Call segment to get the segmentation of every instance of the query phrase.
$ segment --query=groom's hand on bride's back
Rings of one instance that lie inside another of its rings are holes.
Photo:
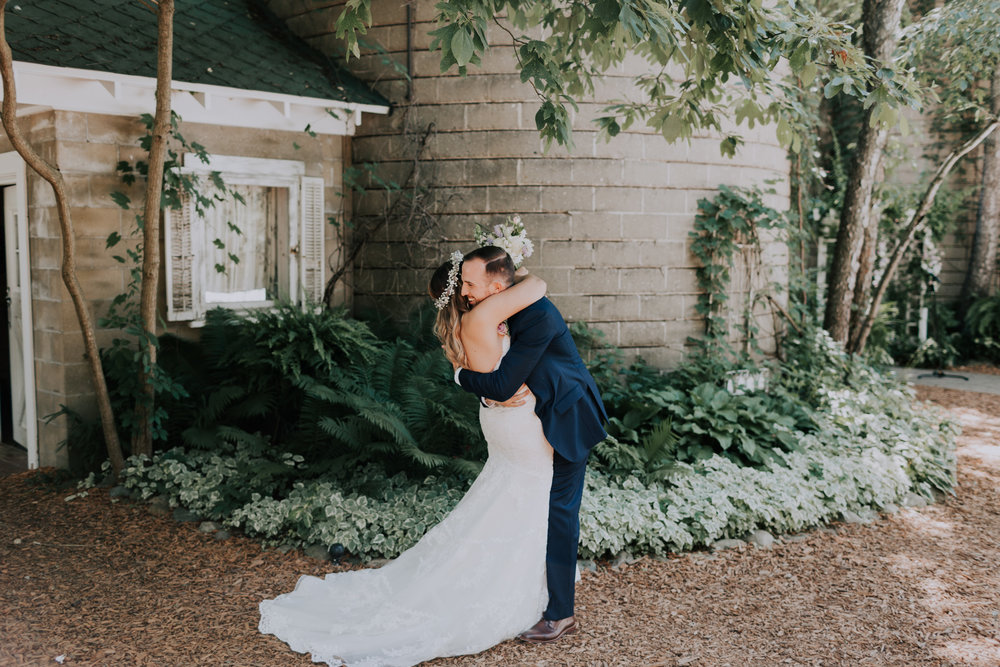
[[[484,402],[490,407],[500,406],[505,407],[518,407],[524,404],[531,393],[526,384],[522,384],[515,394],[505,401],[501,402],[488,399],[484,399]]]

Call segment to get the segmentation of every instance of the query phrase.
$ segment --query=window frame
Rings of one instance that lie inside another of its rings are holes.
[[[291,302],[304,304],[309,299],[317,301],[322,298],[325,258],[324,250],[325,224],[323,193],[325,184],[322,178],[306,176],[305,163],[301,161],[222,155],[213,155],[204,163],[196,154],[186,153],[182,156],[181,174],[196,175],[201,183],[211,185],[209,176],[217,171],[227,185],[245,185],[288,189],[287,235],[289,247],[283,253],[287,258],[287,264],[278,270],[287,273],[288,297]],[[188,322],[193,327],[203,326],[208,309],[222,307],[241,312],[273,307],[276,303],[271,299],[244,301],[205,301],[207,272],[213,268],[207,258],[210,250],[203,217],[197,216],[192,199],[183,198],[181,211],[167,209],[165,213],[164,248],[166,279],[167,320],[173,322]],[[177,288],[190,288],[190,295],[177,295]],[[186,281],[178,278],[178,271],[191,273]]]

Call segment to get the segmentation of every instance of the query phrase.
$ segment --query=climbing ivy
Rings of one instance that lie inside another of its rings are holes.
[[[159,366],[149,353],[149,345],[159,349],[159,335],[145,330],[141,318],[139,297],[142,283],[142,265],[143,249],[141,232],[145,223],[141,213],[136,213],[133,226],[125,238],[116,230],[107,237],[106,246],[115,261],[128,267],[128,281],[123,291],[112,299],[106,315],[98,320],[99,326],[121,332],[101,354],[119,427],[129,434],[135,434],[141,426],[140,405],[153,399],[142,388],[138,371],[141,367],[154,387],[154,396],[165,393],[176,399],[187,395],[186,390]],[[189,153],[205,164],[209,163],[209,154],[200,143],[187,141],[180,131],[181,116],[172,111],[170,137],[166,152],[160,209],[180,210],[185,199],[191,200],[198,215],[229,197],[245,204],[242,196],[235,190],[228,188],[217,171],[210,174],[211,187],[206,187],[197,176],[180,170],[182,153]],[[124,185],[132,186],[138,178],[148,177],[148,163],[141,159],[134,162],[121,161],[114,167]],[[152,406],[151,429],[154,441],[165,439],[167,414],[161,405]],[[139,141],[140,147],[148,152],[152,141],[153,115],[142,114],[141,119],[146,131]],[[124,210],[130,210],[131,200],[123,191],[114,191],[109,197]],[[239,257],[230,252],[228,256],[234,264],[239,262]],[[226,247],[220,238],[212,242],[219,248]],[[225,272],[226,266],[217,263],[215,270]],[[126,238],[141,239],[133,245],[127,243]],[[238,229],[230,222],[231,227],[239,234]]]
[[[719,192],[713,199],[700,199],[693,229],[690,233],[692,254],[701,262],[697,272],[697,280],[700,291],[696,312],[705,319],[705,338],[695,343],[714,352],[729,352],[729,322],[726,305],[729,300],[731,274],[737,255],[742,255],[749,274],[760,268],[760,231],[784,228],[787,223],[785,216],[763,203],[764,192],[759,187],[745,188],[720,185]],[[738,326],[741,333],[756,352],[757,327],[754,322],[753,309],[761,294],[755,294],[752,285],[744,305],[744,316]]]

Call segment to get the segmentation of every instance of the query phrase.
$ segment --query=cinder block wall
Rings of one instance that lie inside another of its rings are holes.
[[[733,160],[721,157],[716,136],[700,135],[689,143],[667,144],[659,134],[645,128],[633,128],[608,143],[599,138],[591,121],[607,102],[633,93],[632,76],[647,69],[643,61],[629,62],[597,83],[596,101],[582,105],[574,120],[576,149],[571,153],[557,146],[545,153],[533,122],[538,102],[529,86],[520,82],[510,37],[492,25],[489,32],[491,48],[481,68],[470,66],[467,78],[440,72],[438,53],[429,51],[435,4],[432,0],[414,0],[412,6],[412,86],[384,63],[387,56],[403,66],[407,61],[407,5],[399,0],[376,0],[371,7],[375,22],[365,39],[381,44],[386,53],[367,51],[349,65],[354,73],[370,81],[397,106],[392,115],[364,125],[353,143],[353,163],[377,162],[382,178],[403,180],[414,150],[404,131],[435,125],[422,168],[423,183],[430,186],[440,227],[428,249],[414,258],[402,248],[409,230],[388,228],[364,252],[354,285],[357,306],[406,311],[400,301],[414,303],[423,296],[430,269],[454,248],[471,250],[473,222],[495,223],[512,214],[520,214],[538,250],[526,265],[548,281],[551,298],[569,320],[583,320],[605,331],[610,341],[663,367],[675,365],[683,354],[687,337],[701,333],[703,325],[694,312],[698,294],[688,238],[699,198],[713,195],[719,184],[748,185],[778,179],[771,205],[788,207],[788,162],[771,126],[743,131],[747,143]],[[314,47],[331,54],[341,53],[333,27],[344,2],[303,3],[297,0],[270,0],[269,6]],[[764,252],[771,275],[786,280],[787,250],[776,240]],[[360,217],[377,215],[385,209],[385,197],[378,192],[356,197],[354,213]],[[761,312],[762,333],[770,338],[772,319]]]
[[[138,240],[129,237],[135,228],[134,219],[144,200],[143,181],[130,188],[123,185],[114,167],[120,160],[148,159],[137,143],[145,129],[136,117],[46,111],[21,118],[22,127],[33,146],[64,175],[75,232],[78,276],[94,322],[106,314],[109,302],[126,288],[128,268],[111,257],[122,252],[121,245],[113,251],[105,249],[109,233],[119,232],[133,248]],[[67,438],[65,417],[46,424],[44,418],[64,404],[86,415],[96,415],[96,406],[77,315],[61,276],[62,240],[52,187],[29,168],[27,172],[32,304],[40,465],[66,466],[69,453],[58,445]],[[203,144],[210,154],[297,160],[305,162],[307,175],[322,176],[327,184],[325,199],[328,216],[341,216],[343,165],[347,139],[337,136],[310,137],[306,133],[268,131],[182,123],[181,132],[187,140]],[[134,204],[133,210],[123,210],[110,198],[113,191],[125,192]],[[340,243],[335,226],[327,226],[327,253],[336,253]],[[185,323],[171,324],[170,332],[191,337],[198,334]],[[98,328],[98,345],[108,346],[117,332]],[[165,281],[161,264],[160,296],[161,312],[165,316]],[[0,141],[0,153],[12,150],[5,136]],[[336,296],[342,301],[347,295],[342,288]]]

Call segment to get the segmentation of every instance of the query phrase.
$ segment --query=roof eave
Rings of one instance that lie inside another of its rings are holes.
[[[186,122],[213,124],[271,130],[302,131],[308,126],[313,133],[332,135],[353,135],[361,122],[363,113],[388,114],[388,106],[309,97],[204,84],[173,81],[171,104],[174,111]],[[15,61],[14,70],[19,106],[34,110],[42,108],[100,114],[134,116],[155,111],[155,78]]]

